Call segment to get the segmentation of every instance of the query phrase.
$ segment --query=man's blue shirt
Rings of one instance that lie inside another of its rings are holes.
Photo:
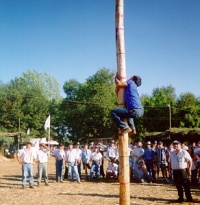
[[[144,154],[144,158],[145,162],[147,160],[153,160],[154,158],[155,151],[154,150],[150,148],[151,149],[145,149]]]
[[[128,80],[127,83],[127,87],[125,88],[124,95],[127,109],[131,110],[132,109],[143,109],[143,107],[141,103],[139,95],[137,90],[137,86],[134,81],[130,80]]]

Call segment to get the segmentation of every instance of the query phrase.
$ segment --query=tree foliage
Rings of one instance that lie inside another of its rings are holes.
[[[55,79],[51,78],[48,74],[44,73],[40,74],[35,71],[28,70],[28,71],[22,74],[22,77],[16,78],[8,83],[0,85],[0,112],[1,116],[0,123],[0,127],[1,131],[5,131],[14,132],[19,131],[26,132],[30,127],[32,136],[41,136],[45,135],[43,125],[46,117],[50,110],[50,106],[61,98],[60,92],[58,88],[58,84]]]
[[[66,96],[61,106],[61,108],[63,115],[63,122],[68,130],[68,136],[73,140],[80,140],[84,141],[88,138],[93,137],[109,137],[113,135],[113,123],[110,117],[110,111],[116,103],[116,99],[114,91],[114,73],[105,68],[102,68],[95,74],[87,79],[85,83],[81,84],[74,80],[70,80],[65,83],[64,87],[64,91]]]
[[[157,131],[157,132],[169,129],[169,106],[174,106],[176,101],[176,97],[175,90],[171,85],[166,87],[156,88],[153,91],[152,96],[145,95],[141,97],[141,99],[145,109],[145,113],[143,118],[139,121],[143,126],[143,132],[152,132]]]
[[[25,133],[29,127],[31,130],[31,137],[37,137],[48,136],[44,130],[43,126],[48,114],[51,113],[51,134],[61,142],[65,139],[75,141],[85,141],[89,138],[98,137],[113,137],[117,136],[117,128],[110,116],[110,110],[117,106],[117,99],[114,92],[115,88],[114,77],[114,73],[108,69],[103,68],[98,70],[95,74],[89,77],[84,83],[80,83],[75,79],[67,80],[63,86],[65,96],[63,99],[61,96],[58,82],[52,77],[46,73],[39,73],[32,70],[28,70],[20,77],[16,78],[5,84],[0,81],[0,132],[18,132],[19,130]],[[145,110],[144,117],[140,119],[135,119],[136,128],[138,133],[135,139],[139,139],[143,136],[146,137],[148,133],[169,133],[173,136],[172,132],[174,127],[179,128],[189,128],[193,130],[187,133],[197,136],[194,130],[200,126],[200,99],[191,93],[184,93],[179,96],[175,95],[175,89],[170,85],[166,87],[155,88],[151,95],[141,95],[141,99]],[[170,117],[171,111],[171,123],[172,129],[169,131]]]

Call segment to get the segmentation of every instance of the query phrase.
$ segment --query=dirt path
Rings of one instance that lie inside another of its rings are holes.
[[[110,182],[102,181],[98,183],[90,182],[82,180],[80,184],[76,183],[71,183],[68,181],[64,181],[64,183],[56,182],[55,179],[55,162],[53,158],[50,158],[48,163],[49,177],[49,182],[50,186],[46,186],[42,183],[40,187],[36,187],[36,182],[33,190],[28,187],[28,185],[26,189],[21,189],[21,167],[16,160],[12,159],[6,159],[0,156],[0,205],[45,205],[50,204],[57,205],[55,204],[64,205],[97,205],[101,204],[106,205],[112,205],[119,204],[119,183],[115,182]],[[130,187],[131,193],[131,205],[144,205],[142,204],[153,205],[172,204],[176,205],[177,193],[175,187],[170,184],[156,184],[158,183],[150,184],[141,184],[131,183]],[[193,204],[195,205],[200,204],[200,186],[192,189],[192,194],[195,200],[195,203],[183,203],[186,204]],[[36,165],[34,165],[34,173],[36,173]]]

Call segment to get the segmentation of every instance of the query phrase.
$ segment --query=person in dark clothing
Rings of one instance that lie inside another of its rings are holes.
[[[146,144],[147,148],[144,151],[144,159],[147,170],[149,173],[151,177],[151,180],[154,181],[155,181],[155,174],[153,165],[155,156],[155,152],[151,147],[151,143],[149,140]]]

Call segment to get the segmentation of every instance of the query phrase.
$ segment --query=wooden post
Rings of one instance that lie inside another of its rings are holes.
[[[126,135],[119,135],[119,158],[120,162],[119,175],[119,181],[120,185],[119,189],[119,201],[120,205],[130,205],[130,189],[129,162],[128,141],[128,134],[124,134]],[[115,12],[116,18],[115,17],[116,23],[116,46],[117,62],[117,66],[118,76],[122,81],[126,81],[126,70],[125,53],[124,32],[124,0],[116,0],[116,14]],[[124,107],[124,89],[120,89],[118,93],[118,103],[120,107]]]

